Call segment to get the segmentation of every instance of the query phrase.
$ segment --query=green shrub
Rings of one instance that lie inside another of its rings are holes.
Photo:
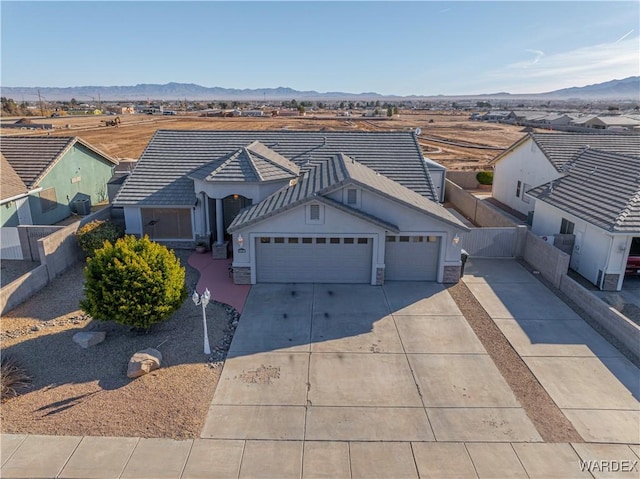
[[[483,185],[492,185],[493,181],[493,172],[489,171],[482,171],[482,172],[477,173],[476,178],[479,183]]]
[[[88,258],[84,273],[86,279],[84,289],[85,297],[80,303],[81,309],[94,318],[100,320],[110,320],[142,330],[148,330],[152,324],[164,321],[180,307],[187,295],[185,283],[185,271],[175,254],[164,246],[149,240],[146,235],[142,240],[130,235],[119,239],[113,244],[107,241],[101,249],[96,250],[95,255]]]
[[[121,229],[109,221],[94,220],[79,228],[75,234],[81,249],[89,256],[93,256],[96,250],[103,247],[105,241],[115,242],[122,234]]]
[[[26,388],[31,382],[31,378],[26,371],[13,357],[3,354],[0,363],[0,384],[1,388],[0,397],[3,401],[9,398],[17,396],[21,390]]]

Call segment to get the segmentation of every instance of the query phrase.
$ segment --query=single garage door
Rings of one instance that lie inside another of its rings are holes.
[[[258,283],[281,283],[292,282],[307,283],[311,282],[326,283],[371,283],[373,238],[335,237],[312,238],[308,237],[262,237],[256,239],[256,278]]]
[[[440,237],[434,236],[387,236],[385,248],[385,281],[435,281],[437,277],[438,262],[439,256]]]

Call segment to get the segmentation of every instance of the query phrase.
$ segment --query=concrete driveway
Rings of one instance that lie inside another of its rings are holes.
[[[637,368],[571,309],[517,262],[510,260],[474,259],[467,264],[464,281],[539,381],[586,442],[638,444],[640,441],[640,372]]]
[[[317,284],[257,285],[252,288],[227,358],[201,437],[214,439],[320,441],[476,441],[521,442],[542,440],[492,361],[444,287],[434,283],[403,283],[375,287],[366,285],[321,285]]]

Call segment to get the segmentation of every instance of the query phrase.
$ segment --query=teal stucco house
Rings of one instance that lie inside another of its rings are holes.
[[[52,225],[74,214],[88,214],[91,206],[108,200],[107,183],[111,178],[118,161],[77,137],[43,137],[5,136],[0,142],[2,184],[0,188],[0,226],[4,228],[15,227],[19,225]]]

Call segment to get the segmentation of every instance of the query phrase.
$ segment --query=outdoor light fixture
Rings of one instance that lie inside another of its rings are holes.
[[[459,243],[460,239],[459,235],[457,234],[456,233],[452,239],[452,243],[453,245],[457,245]]]
[[[239,234],[236,241],[239,247],[242,248],[244,241],[244,239],[241,234]]]
[[[210,355],[211,353],[208,336],[206,318],[206,306],[208,305],[211,295],[207,287],[204,292],[200,297],[195,290],[191,298],[196,306],[201,305],[202,309],[204,332],[204,354]]]
[[[234,194],[233,197],[234,200],[236,200],[240,197],[239,196],[238,194]]]

